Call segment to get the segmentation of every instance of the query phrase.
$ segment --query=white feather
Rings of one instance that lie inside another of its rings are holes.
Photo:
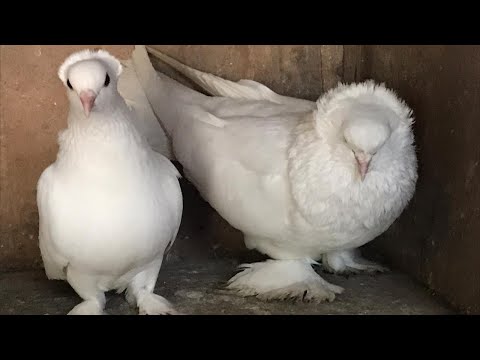
[[[147,51],[173,67],[201,87],[210,94],[214,96],[226,97],[238,99],[263,100],[267,100],[277,104],[289,105],[292,110],[294,108],[299,111],[311,110],[315,108],[315,103],[307,100],[283,96],[276,93],[264,85],[252,80],[242,79],[237,82],[233,82],[219,77],[212,74],[205,73],[189,67],[151,47],[147,47]]]
[[[152,50],[152,55],[164,60],[216,96],[207,96],[194,91],[155,71],[144,46],[137,46],[133,55],[133,62],[146,95],[173,142],[174,155],[183,165],[187,178],[194,183],[202,195],[231,225],[244,233],[246,246],[266,254],[279,263],[255,264],[232,279],[229,286],[243,294],[255,294],[262,298],[304,297],[306,291],[318,300],[332,299],[339,289],[330,287],[323,281],[312,281],[312,273],[303,262],[320,259],[335,266],[325,266],[337,272],[360,270],[384,270],[380,265],[365,267],[360,259],[351,256],[352,251],[379,236],[397,219],[413,195],[417,176],[417,165],[413,142],[411,110],[391,91],[371,81],[359,84],[340,85],[313,102],[278,96],[265,90],[247,91],[244,84],[237,84],[191,69]],[[361,180],[356,158],[371,161],[365,179]],[[214,124],[206,119],[212,116],[219,120]],[[296,273],[294,285],[289,273]]]
[[[171,147],[171,142],[163,129],[154,112],[141,86],[131,60],[123,61],[123,71],[119,79],[118,86],[118,90],[120,94],[125,100],[130,109],[134,112],[133,118],[135,119],[134,124],[138,130],[147,140],[153,149],[170,159],[174,159]]]
[[[60,79],[64,84],[67,80],[68,72],[72,65],[76,64],[82,61],[96,59],[101,61],[111,69],[117,78],[122,74],[123,68],[120,61],[109,53],[104,50],[93,51],[89,49],[86,49],[81,51],[76,52],[67,57],[59,68],[58,73]]]
[[[162,155],[153,150],[135,126],[138,120],[117,91],[117,78],[111,67],[103,62],[105,54],[82,52],[79,56],[73,55],[61,66],[64,83],[69,75],[74,90],[67,89],[70,105],[68,128],[59,135],[59,150],[56,161],[42,173],[37,185],[37,200],[40,219],[39,243],[46,273],[49,278],[67,280],[77,293],[84,301],[71,310],[70,314],[102,314],[105,304],[104,292],[111,290],[123,291],[127,289],[129,300],[139,307],[140,313],[157,314],[175,312],[167,301],[153,292],[165,250],[176,238],[182,215],[182,195],[178,180],[179,174],[174,166]],[[88,118],[83,112],[77,92],[85,90],[80,84],[86,84],[97,94],[94,106]],[[107,72],[111,78],[110,86],[103,83]]]

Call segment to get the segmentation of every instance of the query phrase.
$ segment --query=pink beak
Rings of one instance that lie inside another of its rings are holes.
[[[357,162],[360,175],[362,181],[364,180],[368,170],[369,164],[371,160],[371,156],[367,155],[363,153],[360,153],[355,155]]]
[[[88,91],[82,91],[79,96],[85,113],[86,117],[88,117],[90,113],[92,108],[93,108],[96,97],[96,93],[91,90],[86,90]]]

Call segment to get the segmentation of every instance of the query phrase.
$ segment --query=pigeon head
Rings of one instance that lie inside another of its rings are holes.
[[[83,112],[88,119],[91,112],[104,110],[112,106],[115,98],[118,94],[117,85],[118,79],[123,69],[120,61],[105,51],[101,50],[96,51],[84,50],[70,55],[59,68],[58,75],[66,87],[71,106],[75,110]]]
[[[383,146],[390,136],[392,131],[388,117],[386,116],[388,113],[387,109],[372,105],[356,104],[349,110],[349,115],[343,123],[342,130],[342,134],[347,145],[353,152],[357,163],[360,176],[363,181],[368,171],[369,165],[372,158]]]
[[[331,136],[334,141],[340,140],[353,154],[352,161],[356,162],[361,180],[364,180],[369,170],[370,163],[375,156],[384,149],[392,135],[399,126],[408,127],[413,123],[412,111],[394,92],[388,89],[382,84],[378,84],[369,80],[362,83],[345,85],[340,84],[323,95],[317,102],[317,127],[320,134],[325,132],[322,124],[336,124],[331,128],[335,129]]]

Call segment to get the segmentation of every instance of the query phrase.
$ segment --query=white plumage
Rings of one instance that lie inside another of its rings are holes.
[[[153,111],[137,77],[132,61],[130,59],[122,62],[123,70],[118,81],[118,91],[125,101],[128,106],[134,113],[134,124],[139,132],[145,137],[152,148],[166,157],[170,159],[174,159],[170,142]]]
[[[180,224],[183,206],[178,172],[168,159],[154,151],[137,128],[140,116],[147,114],[148,108],[142,108],[141,104],[148,104],[139,92],[127,87],[125,93],[130,96],[131,110],[117,91],[118,78],[124,69],[118,60],[106,52],[86,50],[70,55],[60,67],[58,75],[66,87],[69,102],[68,127],[59,136],[59,150],[56,161],[42,173],[37,186],[37,199],[39,214],[39,243],[47,277],[51,279],[66,280],[84,301],[72,309],[68,314],[102,314],[105,306],[105,292],[110,290],[127,291],[127,300],[138,307],[140,314],[167,314],[176,312],[167,300],[153,292],[165,251],[175,240]],[[160,149],[167,149],[157,142]]]
[[[233,82],[192,69],[153,49],[147,49],[155,57],[167,63],[201,86],[213,96],[207,96],[186,87],[154,70],[145,47],[137,45],[132,59],[139,80],[154,110],[172,141],[175,158],[183,165],[186,176],[218,213],[234,227],[243,232],[246,246],[268,255],[272,260],[244,265],[244,269],[230,280],[228,287],[245,296],[254,295],[263,299],[281,299],[289,297],[321,301],[334,299],[344,289],[328,283],[314,272],[311,265],[321,260],[326,269],[336,272],[381,271],[386,269],[356,255],[356,249],[383,233],[401,213],[413,195],[417,177],[417,167],[412,130],[411,110],[391,91],[371,81],[359,84],[340,85],[324,94],[315,102],[278,95],[264,85],[248,80]]]

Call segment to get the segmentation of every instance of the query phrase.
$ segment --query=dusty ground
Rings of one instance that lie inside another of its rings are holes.
[[[160,275],[157,285],[157,293],[174,303],[179,311],[185,314],[204,315],[233,315],[248,314],[252,315],[311,314],[356,314],[360,315],[379,314],[397,314],[401,315],[420,314],[451,314],[450,310],[445,307],[424,289],[404,275],[392,273],[375,276],[364,275],[345,277],[322,274],[326,279],[345,288],[345,292],[332,303],[317,304],[282,302],[273,302],[267,303],[251,298],[246,299],[232,294],[226,294],[221,290],[224,283],[234,272],[235,264],[228,260],[213,260],[198,266],[178,262],[166,264]],[[25,272],[0,274],[0,314],[17,314],[48,315],[65,314],[81,300],[66,283],[55,281],[48,281],[42,271]],[[108,293],[106,313],[122,315],[136,314],[135,309],[130,308],[122,296]]]

